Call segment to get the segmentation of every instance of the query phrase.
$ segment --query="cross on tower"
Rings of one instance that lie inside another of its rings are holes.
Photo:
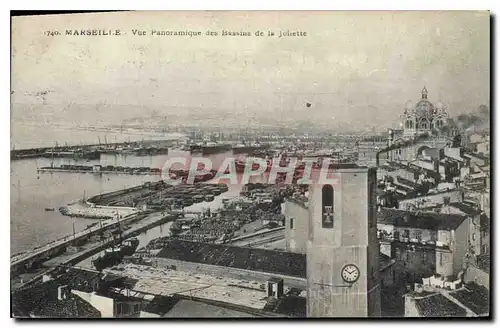
[[[324,212],[323,214],[324,218],[324,222],[330,224],[333,222],[333,206],[324,206]]]

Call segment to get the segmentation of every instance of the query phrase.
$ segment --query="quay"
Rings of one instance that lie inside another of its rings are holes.
[[[91,197],[83,203],[76,205],[88,207],[78,209],[86,217],[101,218],[95,224],[82,231],[22,254],[17,255],[11,258],[11,277],[18,277],[22,274],[26,273],[32,277],[26,282],[21,282],[20,286],[27,286],[39,280],[53,268],[47,271],[44,267],[57,267],[61,265],[73,265],[117,243],[125,238],[136,236],[142,232],[184,215],[183,208],[208,197],[213,200],[213,197],[227,191],[227,186],[206,184],[200,185],[168,185],[162,182],[152,183],[147,182],[141,185]],[[65,215],[74,215],[78,210],[69,205],[60,209],[61,213]],[[201,197],[195,197],[199,192]],[[110,216],[105,218],[104,214]]]
[[[36,170],[40,173],[47,172],[80,173],[103,174],[113,174],[136,175],[161,175],[161,169],[157,168],[143,167],[132,167],[110,166],[92,165],[94,166],[74,165],[60,165],[62,166],[57,166],[41,167]]]
[[[11,150],[11,160],[27,159],[34,158],[56,158],[93,159],[99,159],[101,154],[128,154],[137,156],[158,155],[168,154],[168,149],[174,145],[176,141],[168,140],[146,140],[133,142],[94,144],[65,146],[46,147]]]
[[[55,241],[33,250],[33,251],[17,255],[11,259],[11,272],[13,275],[18,274],[31,269],[37,264],[64,252],[68,246],[88,240],[92,235],[96,235],[102,232],[118,227],[118,225],[128,223],[138,218],[138,213],[133,214],[119,219],[110,219],[101,222],[100,226],[88,228],[73,235]]]
[[[52,262],[49,269],[43,270],[32,277],[27,281],[23,282],[14,289],[22,289],[30,286],[42,280],[45,275],[49,275],[63,267],[72,266],[108,248],[116,245],[120,240],[114,237],[110,237],[89,247],[68,256],[63,256],[62,260],[52,260],[48,263]],[[81,241],[103,230],[97,229],[92,231],[87,231],[74,239],[64,240],[62,242],[49,244],[36,252],[23,257],[15,261],[11,261],[11,275],[15,276],[13,269],[16,265],[18,270],[21,264],[32,264],[36,262],[48,261],[48,257],[59,255],[66,251],[66,248],[71,245],[76,241]],[[125,230],[122,234],[122,239],[124,239],[136,236],[145,231],[167,222],[176,220],[180,214],[167,212],[169,213],[154,213],[145,218],[136,222],[132,228]],[[138,217],[131,217],[127,220],[132,220]],[[109,229],[110,224],[102,229]],[[120,223],[125,223],[121,219]]]

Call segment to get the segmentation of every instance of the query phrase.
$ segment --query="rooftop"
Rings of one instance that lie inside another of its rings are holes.
[[[266,303],[267,294],[265,289],[265,285],[261,286],[261,282],[252,281],[230,278],[223,276],[208,275],[196,272],[192,272],[158,268],[146,266],[127,264],[123,269],[114,273],[137,279],[137,282],[132,291],[151,295],[173,297],[178,296],[202,299],[228,303],[255,309],[263,309]],[[171,305],[170,302],[157,298],[155,302],[150,307],[149,311],[162,312],[158,309],[162,307],[166,308]]]
[[[101,313],[91,305],[76,295],[70,294],[66,299],[58,300],[58,287],[62,285],[55,280],[50,280],[43,283],[32,286],[25,289],[16,291],[12,296],[12,312],[14,317],[28,317],[31,313],[35,316],[40,317],[63,318],[70,318],[74,317],[85,318],[92,318],[101,317]]]
[[[465,214],[470,215],[476,215],[481,213],[481,210],[475,208],[466,204],[459,202],[453,202],[448,205],[459,210]]]
[[[472,157],[486,161],[490,158],[484,155],[479,153],[475,153],[468,151],[464,151],[464,155],[470,157]]]
[[[391,225],[399,227],[405,227],[418,228],[432,230],[454,230],[465,220],[465,216],[454,214],[446,214],[431,212],[417,212],[388,208],[381,208],[377,213],[377,223]]]
[[[188,300],[180,300],[174,307],[161,317],[168,318],[178,318],[182,317],[187,318],[215,318],[248,317],[255,317],[257,316],[248,313],[237,311],[219,306],[217,306],[200,302]]]
[[[304,196],[299,197],[295,196],[293,196],[286,199],[287,200],[285,201],[293,203],[302,207],[305,209],[309,208],[308,207],[308,198]]]
[[[425,317],[465,317],[466,313],[465,309],[456,304],[439,293],[426,297],[418,299],[415,299],[416,306],[421,315]]]
[[[302,277],[306,277],[306,262],[304,254],[290,253],[271,250],[246,248],[228,245],[210,244],[188,241],[174,239],[169,241],[165,247],[158,253],[158,257],[180,260],[184,261],[237,268],[242,269],[273,273],[289,276]]]
[[[490,309],[489,300],[490,302],[489,291],[484,287],[473,283],[465,286],[467,287],[451,293],[449,294],[456,299],[462,304],[478,315],[489,313]]]

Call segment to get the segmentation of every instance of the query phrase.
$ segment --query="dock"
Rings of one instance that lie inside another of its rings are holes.
[[[27,265],[32,265],[37,262],[43,262],[64,252],[66,248],[76,242],[97,234],[104,229],[108,229],[112,226],[116,226],[118,223],[115,219],[115,223],[109,223],[101,228],[80,232],[75,238],[65,239],[61,241],[48,244],[32,253],[22,254],[16,259],[11,259],[11,270],[12,274],[18,273],[27,267]],[[50,268],[38,273],[23,283],[15,289],[25,288],[41,280],[44,276],[56,271],[61,267],[75,265],[81,261],[117,244],[120,240],[110,237],[96,245],[66,257]],[[123,232],[121,237],[125,239],[136,236],[143,232],[169,221],[172,221],[178,218],[178,214],[168,212],[166,213],[154,213],[143,219],[135,223],[133,227]],[[121,224],[138,218],[134,215],[120,220]]]

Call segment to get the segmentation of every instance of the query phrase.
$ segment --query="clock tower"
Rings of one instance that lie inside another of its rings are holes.
[[[376,210],[376,169],[350,165],[345,167],[341,164],[330,173],[328,180],[309,186],[309,227],[307,249],[307,317],[375,317],[380,316],[379,251],[379,245],[377,237]]]

